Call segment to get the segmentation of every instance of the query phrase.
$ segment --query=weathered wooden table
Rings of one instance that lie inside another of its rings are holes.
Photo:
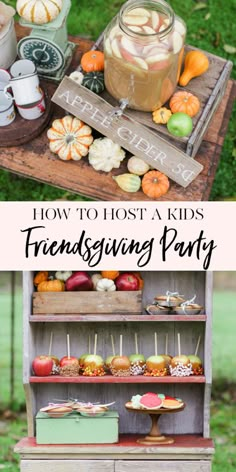
[[[61,188],[71,192],[81,194],[93,199],[112,201],[151,201],[140,191],[133,194],[126,193],[120,190],[109,174],[98,172],[88,165],[87,159],[77,162],[70,161],[66,162],[60,160],[49,151],[47,136],[45,131],[28,143],[15,147],[0,147],[0,167],[11,172]],[[236,83],[230,80],[227,87],[226,92],[205,136],[201,146],[195,158],[199,162],[205,167],[202,173],[185,189],[172,182],[169,192],[159,200],[178,201],[207,201],[209,198],[221,152],[236,93]],[[91,41],[72,37],[77,46],[70,69],[74,69],[79,65],[81,54],[91,48]],[[62,109],[54,105],[52,119],[62,117],[65,113]],[[52,95],[57,87],[54,83],[47,82],[46,84],[49,94]],[[18,25],[16,26],[18,37],[26,36],[27,31]],[[115,173],[120,174],[128,171],[124,162]]]

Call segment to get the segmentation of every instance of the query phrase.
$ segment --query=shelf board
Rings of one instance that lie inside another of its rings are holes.
[[[195,315],[153,315],[127,314],[128,315],[118,314],[68,314],[46,315],[39,314],[41,315],[32,315],[28,318],[30,322],[109,322],[165,322],[205,322],[207,317],[205,314]]]
[[[159,459],[167,456],[170,460],[170,454],[173,454],[173,459],[177,460],[183,457],[186,461],[186,455],[188,459],[208,459],[214,452],[214,445],[211,438],[204,438],[200,435],[171,435],[175,440],[173,444],[166,446],[157,445],[147,446],[137,443],[137,439],[143,437],[143,435],[129,435],[123,434],[119,436],[119,442],[114,444],[82,444],[44,445],[38,445],[35,438],[27,437],[21,439],[16,445],[14,450],[19,454],[24,455],[24,458],[39,458],[50,458],[63,456],[68,455],[69,459],[82,455],[88,454],[90,458],[98,458],[113,455],[119,459],[119,455],[127,455],[128,459],[136,458],[140,455],[146,455],[149,459],[158,454]]]
[[[198,383],[205,383],[205,376],[176,377],[172,376],[158,377],[140,376],[136,376],[118,377],[110,375],[107,375],[99,377],[82,376],[70,377],[65,377],[57,375],[53,376],[40,377],[36,376],[30,376],[29,381],[31,384],[34,383],[84,383],[96,384],[99,383],[106,384],[113,383],[132,384],[136,384],[169,383],[189,383],[193,384]]]

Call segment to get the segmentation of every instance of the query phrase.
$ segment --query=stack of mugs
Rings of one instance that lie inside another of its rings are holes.
[[[33,120],[39,118],[45,111],[45,106],[44,93],[40,87],[38,74],[34,63],[29,60],[24,59],[14,62],[10,69],[10,73],[0,68],[0,126],[6,126],[13,122],[16,116],[14,102],[19,113],[25,120]]]

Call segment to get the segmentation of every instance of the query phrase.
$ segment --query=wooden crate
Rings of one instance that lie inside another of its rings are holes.
[[[199,98],[201,105],[200,111],[193,119],[193,128],[192,132],[188,137],[180,138],[172,136],[168,131],[166,126],[160,125],[153,122],[151,113],[137,111],[126,109],[124,113],[138,122],[157,132],[159,136],[167,140],[168,142],[184,152],[191,157],[195,156],[217,108],[223,98],[232,69],[233,63],[211,53],[204,51],[209,60],[209,69],[201,76],[191,80],[187,86],[183,87],[177,86],[177,91],[184,90],[194,94]],[[114,106],[118,105],[117,101],[105,90],[101,95],[107,102]],[[97,49],[103,50],[103,36],[101,36],[96,43]],[[186,44],[185,49],[184,57],[188,51],[199,49]]]
[[[142,312],[142,291],[133,291],[121,292],[117,291],[113,292],[90,292],[33,292],[33,314],[78,314],[82,313],[87,314],[107,314],[111,313],[120,314],[137,314]]]

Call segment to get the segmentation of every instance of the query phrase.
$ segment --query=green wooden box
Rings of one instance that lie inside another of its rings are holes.
[[[77,413],[71,413],[71,414],[61,418],[50,418],[46,413],[38,412],[36,418],[36,440],[37,444],[101,444],[114,443],[118,442],[119,422],[119,414],[115,411],[109,411],[100,417],[85,417]]]

